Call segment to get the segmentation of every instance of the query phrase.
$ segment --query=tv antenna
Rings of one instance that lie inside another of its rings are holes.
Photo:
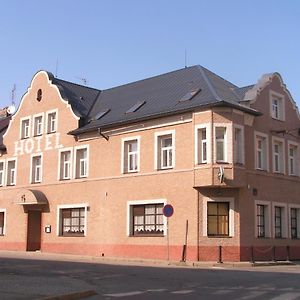
[[[78,79],[82,82],[82,84],[86,86],[88,82],[87,78],[81,77],[75,77]]]
[[[11,92],[11,105],[14,106],[15,106],[15,102],[16,90],[16,83],[15,85],[14,83],[13,88]]]
[[[185,68],[187,68],[187,50],[185,48]]]
[[[58,72],[58,66],[59,60],[58,62],[58,58],[57,56],[56,62],[55,75],[56,79],[57,78]]]

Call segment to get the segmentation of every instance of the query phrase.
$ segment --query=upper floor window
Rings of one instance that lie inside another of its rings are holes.
[[[7,185],[15,185],[16,183],[16,160],[8,160],[7,163]]]
[[[30,134],[30,118],[25,118],[21,120],[21,139],[29,138]]]
[[[268,140],[267,135],[260,133],[256,133],[255,136],[255,163],[256,169],[263,170],[268,170]]]
[[[160,133],[156,134],[156,139],[157,137],[156,143],[157,147],[156,147],[157,169],[166,169],[173,168],[175,164],[175,132],[170,132],[172,133]]]
[[[139,139],[135,139],[127,140],[123,140],[123,173],[127,173],[136,172],[139,170]]]
[[[36,136],[42,135],[43,131],[43,116],[41,115],[37,116],[35,116],[33,120],[34,124],[33,123],[34,130],[33,135]]]
[[[86,148],[80,148],[75,150],[76,152],[76,167],[75,165],[76,171],[76,178],[80,178],[87,177],[88,173],[88,149]]]
[[[207,163],[208,159],[208,145],[207,128],[200,128],[198,129],[197,130],[197,139],[198,143],[197,152],[197,164],[200,164]]]
[[[298,170],[298,146],[294,144],[289,143],[288,150],[288,161],[289,175],[298,175],[299,171]]]
[[[4,184],[4,161],[1,161],[0,164],[0,186],[3,186]]]
[[[47,133],[52,133],[56,132],[57,128],[57,113],[58,112],[55,111],[47,113]]]
[[[237,126],[237,124],[234,128],[234,142],[233,146],[234,158],[234,163],[240,164],[244,164],[244,131],[242,126]]]
[[[273,139],[273,171],[276,173],[284,173],[284,144],[283,140],[278,140]]]
[[[39,156],[34,156],[32,157],[31,168],[31,182],[34,183],[40,183],[42,180],[42,159],[41,155],[37,155]]]
[[[273,91],[271,91],[270,94],[270,105],[271,117],[274,119],[280,120],[284,120],[285,118],[284,113],[284,96]]]
[[[62,180],[71,179],[71,173],[72,167],[71,169],[72,161],[72,154],[71,150],[66,150],[68,151],[61,151],[60,154],[60,179]]]
[[[226,135],[226,127],[215,127],[215,136],[216,154],[216,161],[219,162],[225,162],[226,160],[226,139],[225,141]]]

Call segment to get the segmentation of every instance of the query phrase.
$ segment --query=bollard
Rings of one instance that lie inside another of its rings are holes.
[[[287,257],[286,260],[289,261],[290,261],[290,246],[287,245],[286,248]]]
[[[276,257],[275,246],[273,246],[272,253],[273,257],[273,261],[276,262]]]
[[[219,249],[219,256],[218,263],[223,263],[222,258],[222,247],[220,244]]]
[[[254,248],[255,247],[251,246],[251,262],[254,263],[255,263],[254,254]]]

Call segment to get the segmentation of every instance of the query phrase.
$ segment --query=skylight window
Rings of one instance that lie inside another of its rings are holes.
[[[138,102],[131,107],[131,108],[126,111],[126,114],[132,113],[136,111],[146,103],[146,101],[140,101]]]
[[[194,89],[185,94],[179,101],[179,102],[183,102],[191,100],[194,96],[200,92],[201,90],[199,87],[198,89]]]
[[[99,120],[100,119],[107,114],[110,110],[111,109],[107,109],[100,111],[94,118],[94,120]]]

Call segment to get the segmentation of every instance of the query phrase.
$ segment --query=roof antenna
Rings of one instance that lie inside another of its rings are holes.
[[[14,106],[15,106],[15,102],[16,90],[16,85],[14,82],[13,88],[11,92],[11,105]]]
[[[56,63],[55,76],[57,79],[58,71],[58,58],[57,56]]]
[[[185,68],[187,68],[187,50],[185,48]]]
[[[82,84],[86,86],[88,82],[87,78],[81,77],[75,77],[80,80],[81,80]]]

